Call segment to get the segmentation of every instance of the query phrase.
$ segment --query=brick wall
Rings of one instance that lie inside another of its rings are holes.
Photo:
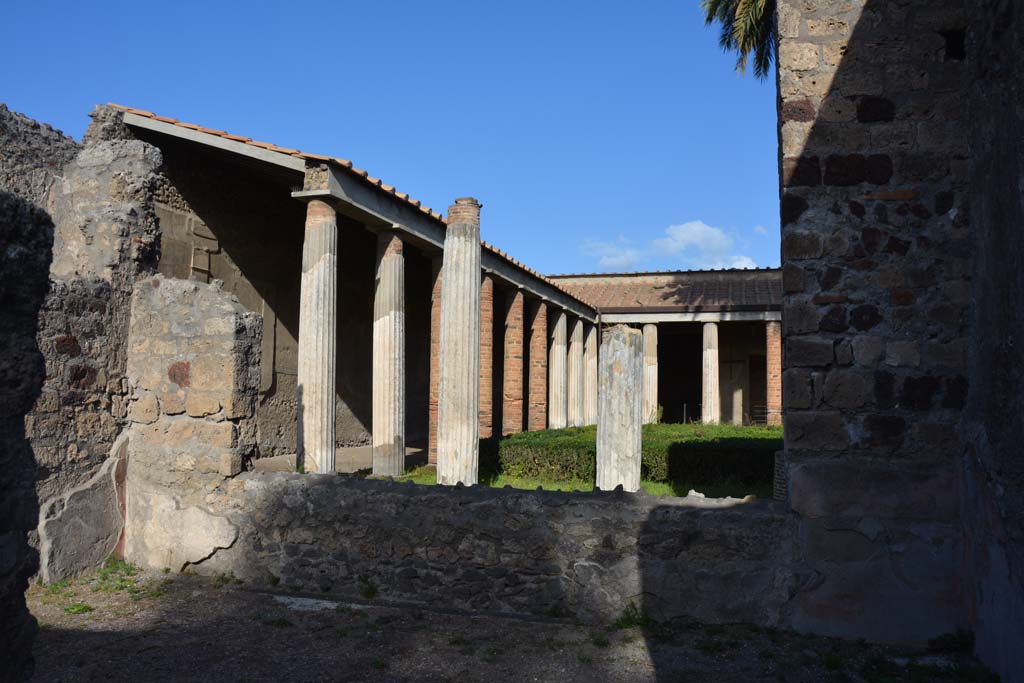
[[[528,384],[527,429],[531,431],[543,430],[547,428],[547,406],[548,392],[547,381],[548,359],[548,326],[547,305],[540,301],[529,302],[528,363]]]
[[[781,223],[782,230],[785,440],[790,504],[802,516],[809,563],[821,579],[802,593],[794,623],[801,629],[882,639],[921,639],[954,630],[960,622],[960,589],[955,571],[959,548],[956,425],[967,389],[964,368],[970,256],[965,206],[966,138],[960,133],[962,54],[956,39],[965,22],[958,2],[856,0],[840,3],[812,3],[784,0],[779,3]]]
[[[494,435],[494,287],[494,278],[486,274],[482,276],[480,298],[480,360],[479,383],[479,437],[486,440]]]
[[[769,320],[766,324],[766,363],[767,397],[767,424],[772,425],[782,425],[782,327],[780,322]]]
[[[523,428],[524,412],[524,294],[519,290],[506,297],[505,316],[503,390],[502,431],[505,435],[521,432]]]

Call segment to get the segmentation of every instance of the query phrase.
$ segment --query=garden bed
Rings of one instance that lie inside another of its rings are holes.
[[[685,496],[691,490],[713,497],[754,495],[763,498],[771,498],[775,452],[782,449],[782,427],[716,425],[693,424],[653,424],[643,426],[641,485],[648,494]],[[594,485],[596,462],[596,427],[583,427],[520,433],[495,441],[483,442],[481,446],[480,483],[488,486],[557,490],[592,490]],[[436,483],[434,467],[422,467],[409,472],[405,479],[424,484]]]

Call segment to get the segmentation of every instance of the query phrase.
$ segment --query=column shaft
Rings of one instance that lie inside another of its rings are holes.
[[[567,314],[563,311],[556,311],[551,322],[549,357],[548,404],[548,416],[549,428],[558,429],[567,427]]]
[[[479,439],[490,439],[494,433],[493,399],[494,395],[494,278],[490,275],[484,274],[480,283],[480,362],[479,385]]]
[[[658,326],[654,324],[645,324],[642,329],[644,366],[643,373],[643,420],[645,424],[657,422],[657,418],[659,406],[658,397]]]
[[[546,430],[548,423],[548,326],[547,306],[542,300],[531,304],[530,330],[529,335],[528,405],[527,428],[531,431]]]
[[[642,433],[642,399],[643,345],[642,332],[619,324],[604,331],[600,353],[599,404],[597,431],[596,486],[602,490],[611,490],[620,485],[627,491],[636,492],[640,484]]]
[[[782,338],[781,321],[767,321],[766,326],[766,360],[767,382],[767,398],[766,402],[767,410],[766,418],[769,425],[782,425]]]
[[[303,246],[299,322],[298,359],[298,412],[297,464],[308,472],[335,473],[336,397],[337,253],[338,231],[335,210],[326,201],[312,200],[308,203]]]
[[[428,409],[428,463],[437,464],[438,399],[440,355],[441,303],[441,280],[442,256],[437,256],[432,261],[432,269],[433,283],[431,295],[429,386]]]
[[[378,235],[377,268],[374,302],[373,343],[372,469],[374,475],[399,476],[403,473],[405,457],[405,288],[403,242],[394,231],[385,231]]]
[[[479,443],[480,309],[480,278],[481,268],[479,203],[473,198],[462,198],[450,207],[443,255],[439,382],[437,478],[439,484],[452,485],[461,482],[466,485],[476,484],[478,475]]]
[[[518,290],[508,298],[505,314],[505,323],[503,362],[503,383],[502,432],[506,435],[523,431],[524,408],[524,297],[522,290]]]
[[[703,360],[702,383],[702,421],[707,424],[720,424],[721,414],[719,361],[719,345],[718,324],[714,322],[703,323]]]
[[[570,329],[567,366],[567,425],[572,426],[583,426],[584,398],[583,394],[584,386],[584,346],[583,321],[575,317],[570,324]]]
[[[598,402],[598,330],[596,325],[587,323],[585,327],[584,358],[584,406],[583,425],[593,425],[597,424]]]

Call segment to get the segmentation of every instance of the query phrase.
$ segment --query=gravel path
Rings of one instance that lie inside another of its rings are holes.
[[[146,575],[126,565],[113,565],[93,577],[29,590],[29,603],[41,626],[35,649],[37,681],[53,681],[459,681],[659,682],[700,680],[721,683],[736,681],[994,681],[967,656],[898,650],[741,625],[720,626],[683,623],[661,626],[638,624],[637,614],[622,619],[617,626],[592,627],[555,619],[525,619],[499,615],[474,615],[363,602],[338,602],[336,597],[283,595],[250,590],[229,576],[213,580],[190,576]]]

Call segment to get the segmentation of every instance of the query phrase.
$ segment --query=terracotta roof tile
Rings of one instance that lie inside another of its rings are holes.
[[[590,302],[600,311],[659,311],[738,310],[774,310],[781,307],[782,289],[780,269],[728,269],[722,270],[564,275],[549,276],[551,280],[557,283],[577,297]]]
[[[382,180],[369,176],[367,171],[354,167],[351,161],[335,157],[304,152],[295,149],[279,147],[270,143],[253,140],[247,137],[230,134],[225,131],[206,128],[196,124],[184,122],[168,117],[159,116],[148,111],[111,103],[113,108],[192,130],[272,151],[314,161],[333,163],[365,179],[372,184],[394,195],[440,222],[446,223],[444,216],[440,213],[432,210],[407,194],[396,190],[394,186],[384,184]],[[487,243],[482,241],[482,248],[486,249],[566,294],[593,308],[587,300],[576,294],[569,288],[544,276],[513,258],[503,251]]]

